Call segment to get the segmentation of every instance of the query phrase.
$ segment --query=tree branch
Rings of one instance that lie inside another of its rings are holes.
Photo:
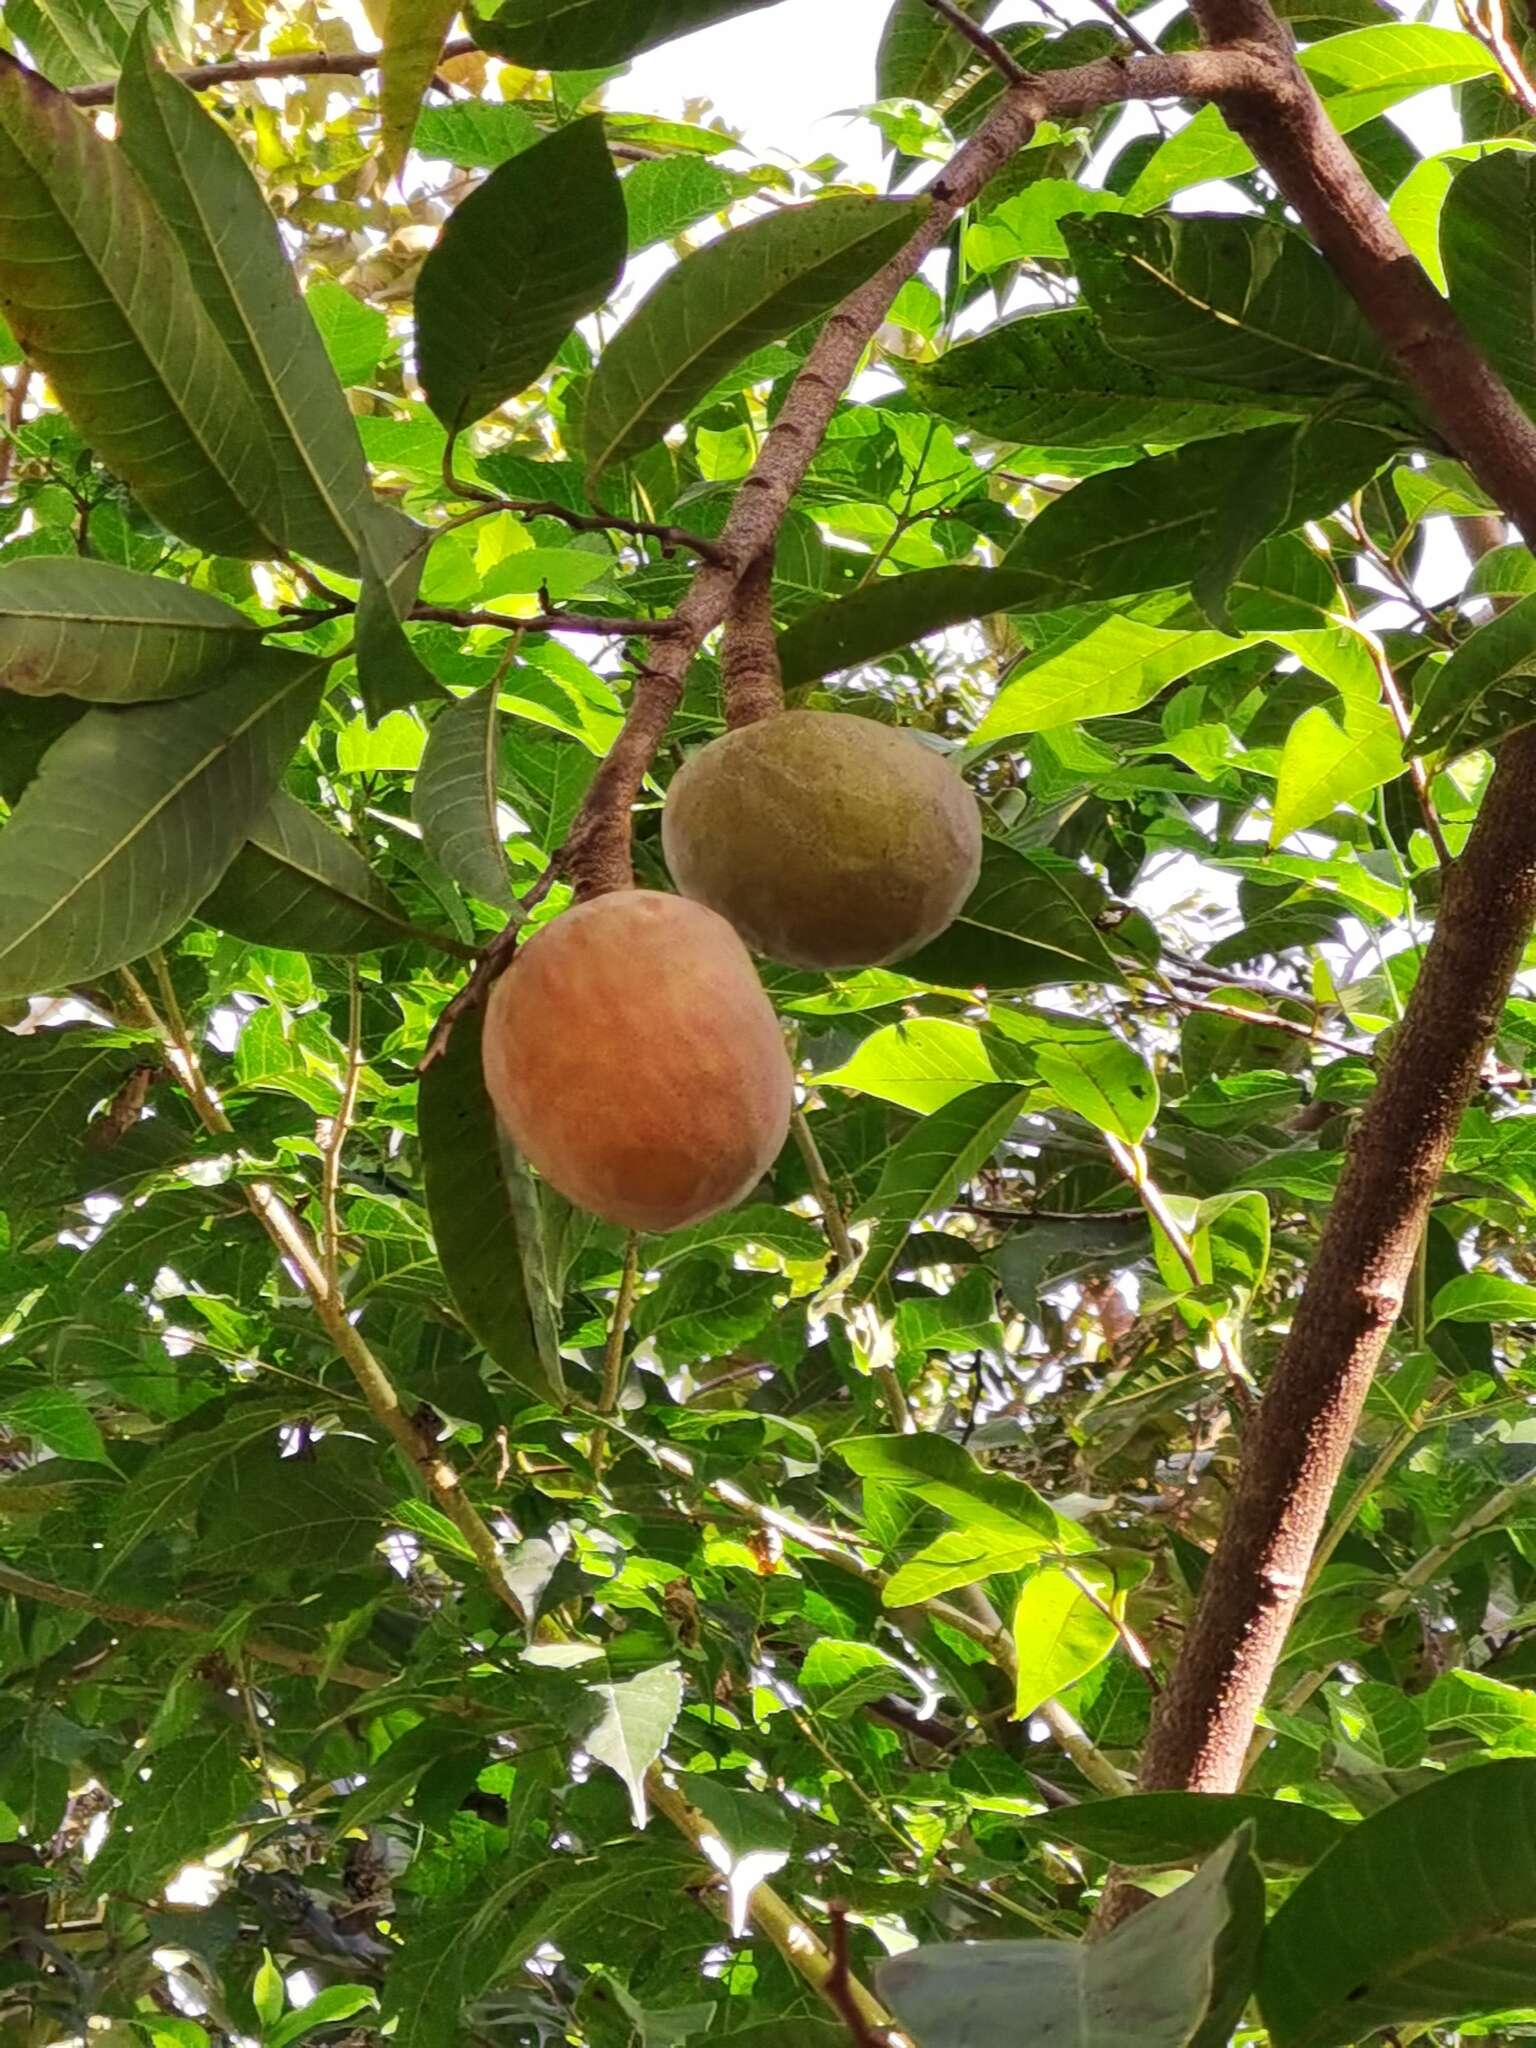
[[[784,709],[784,693],[772,609],[772,585],[774,558],[771,550],[758,557],[742,574],[727,612],[721,646],[722,690],[726,723],[733,728],[753,723]]]
[[[1227,1518],[1178,1662],[1156,1710],[1140,1776],[1143,1787],[1230,1791],[1240,1782],[1246,1745],[1300,1598],[1372,1377],[1402,1305],[1421,1233],[1460,1118],[1472,1095],[1536,913],[1536,732],[1507,739],[1463,856],[1447,873],[1436,931],[1376,1091],[1363,1115],[1292,1326],[1245,1449]],[[1297,64],[1287,34],[1264,0],[1193,0],[1206,40],[1243,48],[1264,66],[1265,84],[1227,97],[1224,113],[1301,219],[1468,467],[1524,533],[1536,533],[1536,429],[1479,353],[1420,268]]]
[[[194,91],[225,84],[271,79],[335,76],[357,77],[380,68],[381,51],[331,53],[321,51],[232,60],[193,67],[173,74]],[[67,95],[78,107],[110,106],[115,98],[115,81],[70,88]],[[442,62],[466,55],[484,54],[472,37],[448,41],[442,49]]]

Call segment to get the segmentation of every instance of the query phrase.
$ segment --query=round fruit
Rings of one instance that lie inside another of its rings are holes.
[[[742,1199],[772,1163],[786,1138],[793,1094],[793,1075],[775,1015],[741,940],[725,921],[699,904],[656,892],[625,890],[600,896],[565,913],[530,940],[494,988],[482,1039],[486,1083],[505,1130],[537,1170],[571,1201],[612,1222],[647,1232],[669,1231],[729,1208]]]
[[[980,816],[973,794],[945,759],[909,734],[848,714],[793,709],[727,732],[695,755],[672,780],[663,816],[663,845],[672,877],[685,895],[723,914],[756,951],[793,965],[824,969],[881,965],[905,957],[949,927],[976,882],[981,854]]]

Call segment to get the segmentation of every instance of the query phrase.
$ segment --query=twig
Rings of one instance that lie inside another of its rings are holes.
[[[199,91],[222,84],[291,77],[360,76],[380,68],[381,51],[331,53],[320,51],[230,61],[197,66],[172,74],[188,87]],[[116,95],[115,81],[70,88],[67,95],[78,107],[111,106]],[[444,43],[442,60],[480,53],[478,45],[468,37]]]
[[[667,638],[677,631],[672,619],[605,618],[595,615],[554,611],[521,617],[485,610],[470,610],[418,604],[410,612],[411,619],[448,624],[462,628],[488,627],[517,632],[567,632],[613,638]]]
[[[1149,1216],[1162,1231],[1194,1287],[1199,1288],[1207,1284],[1194,1251],[1163,1194],[1149,1173],[1145,1156],[1140,1147],[1127,1144],[1113,1133],[1105,1132],[1105,1142],[1118,1169],[1136,1191]],[[1257,1405],[1252,1384],[1222,1316],[1211,1327],[1219,1358],[1240,1407],[1250,1419]]]
[[[825,1990],[826,2000],[843,2020],[855,2048],[889,2048],[889,2037],[883,2029],[877,2031],[869,2025],[862,2001],[856,1994],[859,1988],[851,1972],[847,1906],[841,1900],[829,1903],[831,1968]]]
[[[1111,0],[1091,0],[1093,4],[1106,18],[1132,45],[1144,54],[1154,57],[1161,54],[1156,44]]]
[[[529,913],[549,892],[561,875],[560,857],[555,856],[538,879],[519,900],[515,915],[482,951],[464,987],[447,1003],[437,1019],[417,1071],[425,1071],[444,1051],[457,1018],[484,1002],[496,980],[511,965],[522,928]]]
[[[1029,75],[1001,44],[951,0],[926,0],[928,4],[938,16],[982,54],[998,73],[1012,85],[1022,84]]]
[[[1536,90],[1509,32],[1503,0],[1483,0],[1480,12],[1475,0],[1458,0],[1458,13],[1471,32],[1495,56],[1505,81],[1527,120],[1536,119]]]
[[[1144,1675],[1151,1693],[1155,1696],[1161,1690],[1153,1660],[1142,1639],[1081,1574],[1069,1565],[1062,1565],[1063,1574],[1101,1615],[1110,1622],[1127,1653]]]
[[[16,450],[16,438],[22,425],[33,370],[25,362],[16,368],[14,380],[8,390],[4,418],[4,433],[0,437],[0,489],[4,488],[9,479]]]
[[[606,1335],[603,1372],[598,1407],[603,1417],[617,1413],[622,1388],[625,1344],[636,1295],[639,1274],[638,1235],[631,1230],[627,1235],[620,1280]],[[590,1453],[594,1485],[601,1481],[607,1433],[601,1425],[594,1431]]]
[[[1376,634],[1366,627],[1357,625],[1354,629],[1365,643],[1378,675],[1383,700],[1406,746],[1411,731],[1412,718],[1384,647]],[[1408,759],[1408,770],[1426,833],[1432,843],[1441,869],[1449,869],[1453,858],[1435,809],[1427,768],[1421,756],[1413,755]]]
[[[665,557],[683,549],[704,560],[728,565],[729,557],[720,543],[673,524],[648,522],[609,512],[582,513],[555,500],[533,500],[505,497],[468,483],[453,472],[453,442],[444,452],[443,474],[446,488],[455,495],[482,507],[485,512],[505,510],[526,521],[541,517],[562,521],[573,531],[583,533],[618,532],[634,538],[656,539]]]
[[[355,1110],[363,1066],[361,1046],[361,990],[355,961],[348,961],[348,1030],[344,1076],[338,1107],[330,1123],[322,1153],[322,1194],[321,1199],[323,1266],[328,1290],[339,1296],[341,1236],[339,1213],[339,1194],[343,1153]]]

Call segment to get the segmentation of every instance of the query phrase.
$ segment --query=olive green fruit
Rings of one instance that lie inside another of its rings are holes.
[[[536,1169],[567,1199],[613,1223],[646,1232],[669,1231],[728,1209],[744,1197],[773,1162],[787,1135],[794,1079],[777,1020],[742,942],[726,921],[699,904],[655,892],[626,890],[602,895],[563,914],[522,947],[492,993],[482,1040],[487,1090],[509,1137]]]
[[[778,961],[819,970],[880,965],[904,958],[949,927],[976,883],[981,853],[980,815],[973,794],[945,758],[910,735],[852,715],[793,709],[728,732],[695,755],[672,780],[663,815],[663,846],[672,877],[683,893],[726,916],[751,947]]]

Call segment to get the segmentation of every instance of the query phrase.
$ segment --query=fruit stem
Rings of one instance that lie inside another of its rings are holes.
[[[722,686],[726,723],[733,730],[784,710],[784,694],[771,606],[774,551],[771,545],[745,569],[726,612],[721,647]]]

